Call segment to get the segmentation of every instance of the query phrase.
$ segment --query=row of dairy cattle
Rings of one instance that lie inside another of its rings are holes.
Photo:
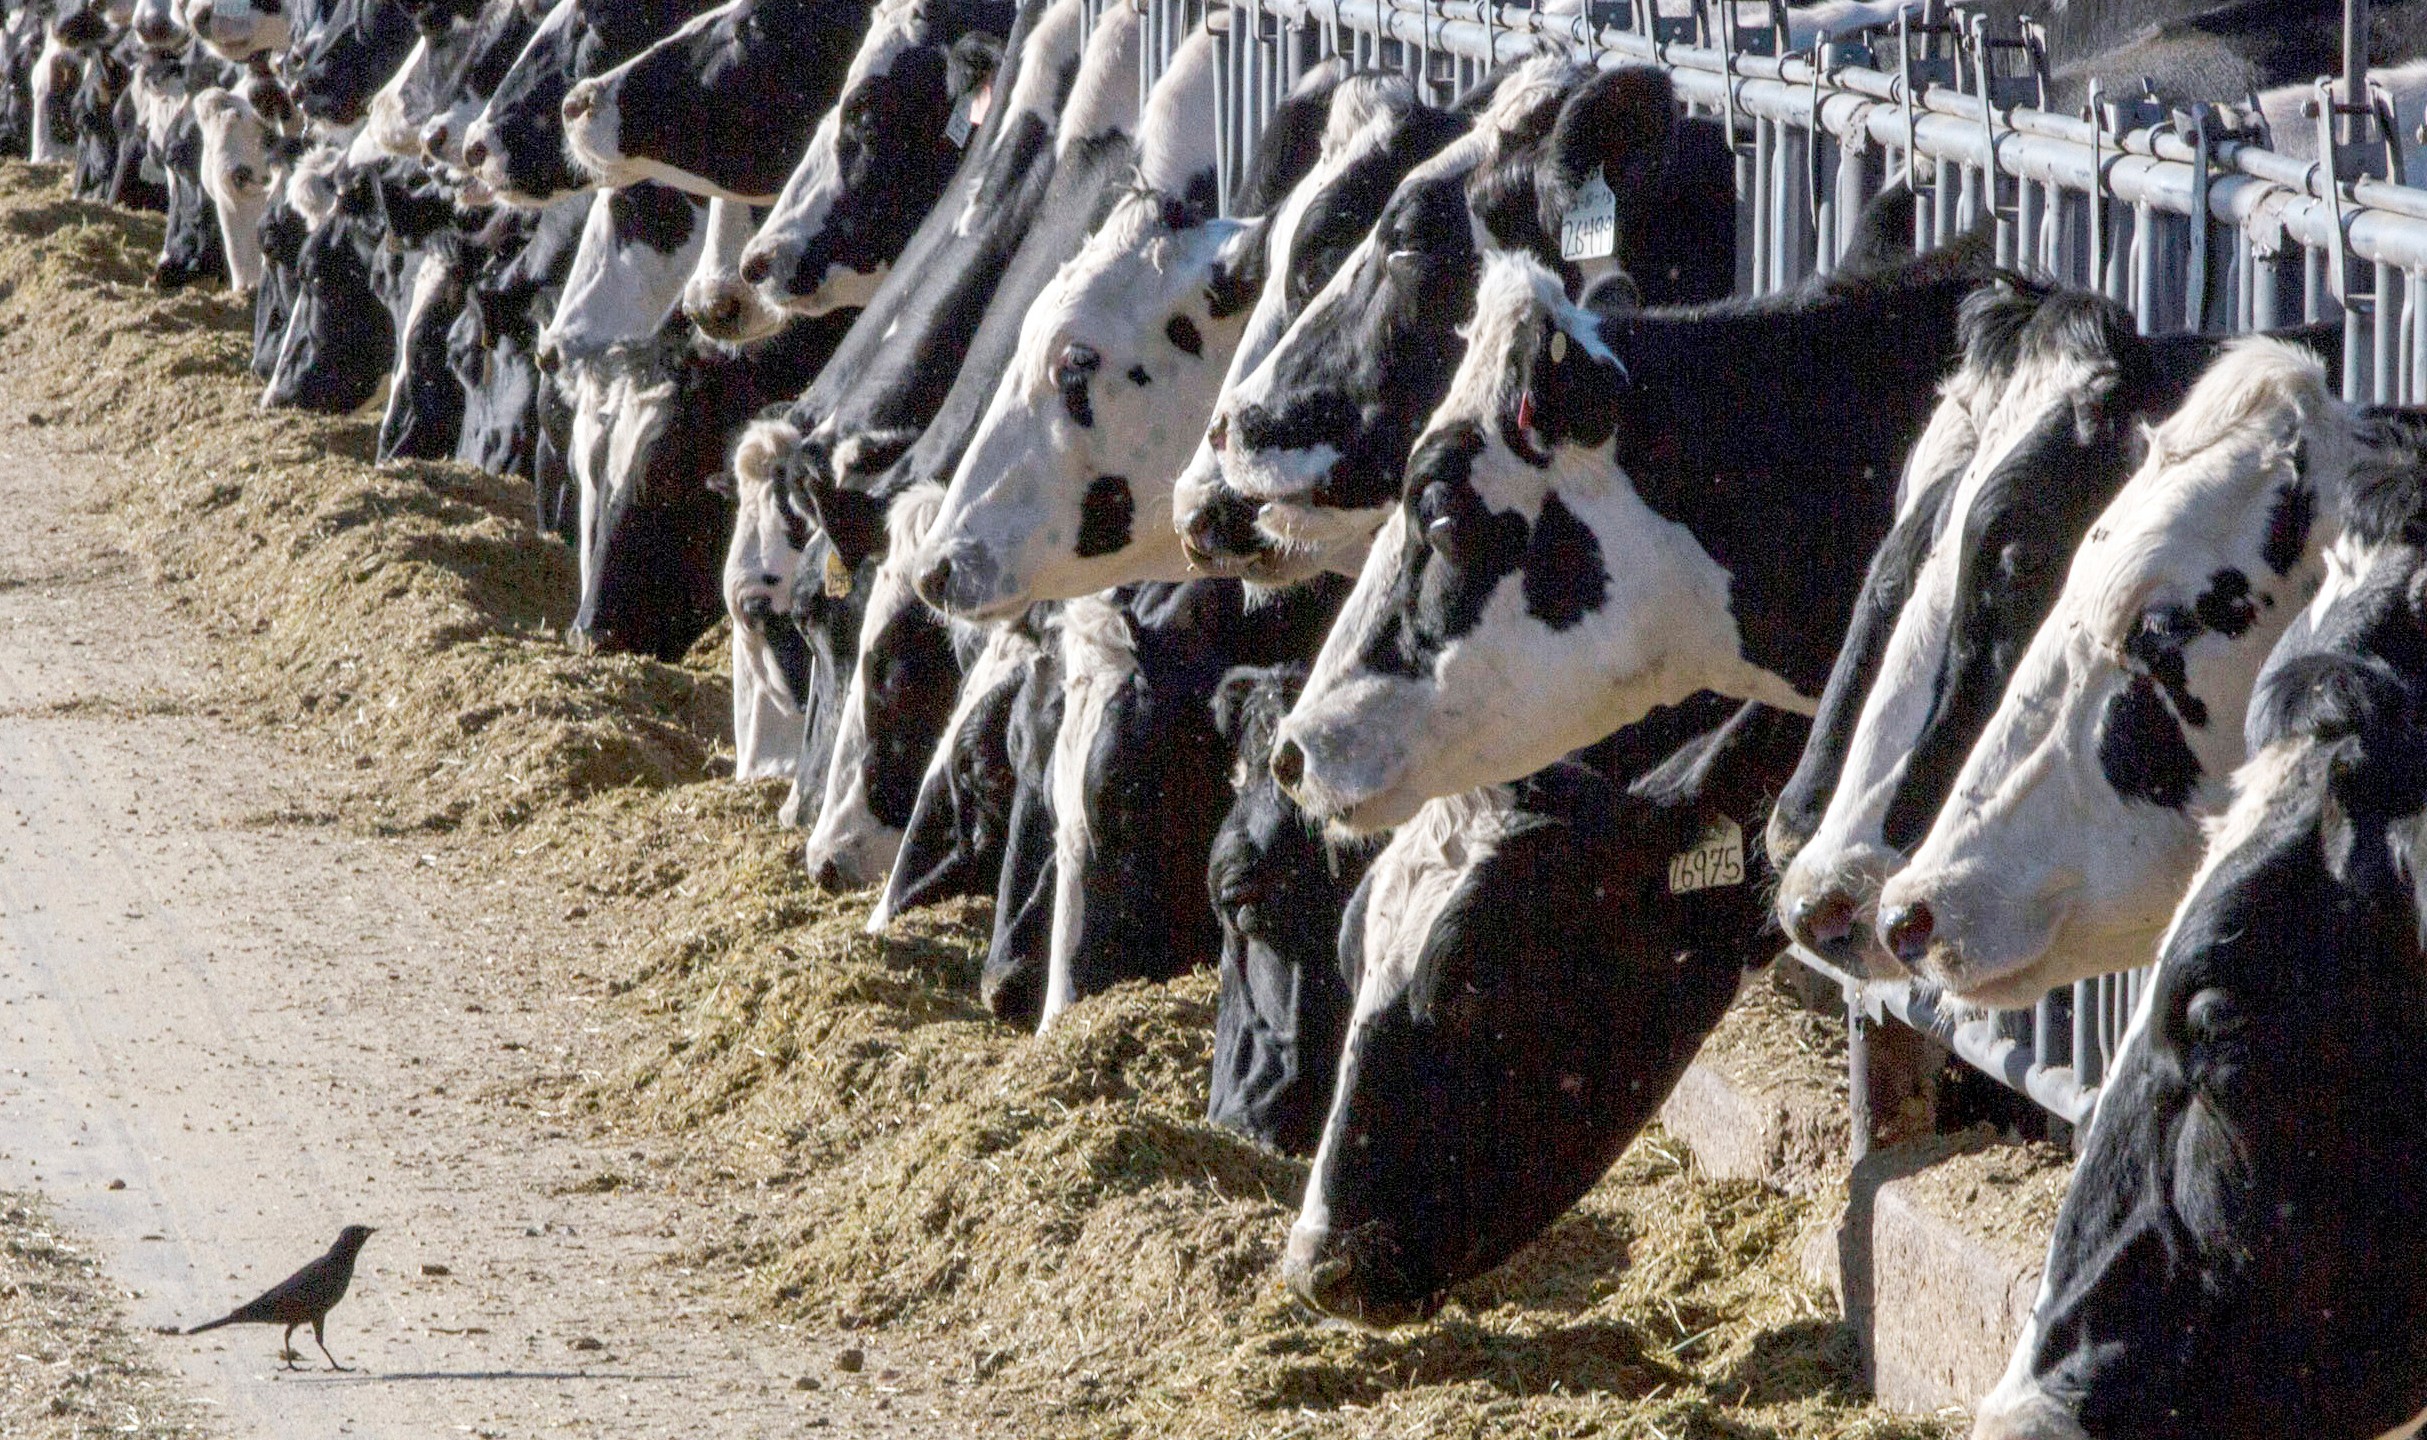
[[[1543,1231],[1641,1130],[1776,935],[1770,915],[1811,946],[1992,1004],[2165,956],[2103,1098],[2029,1336],[1979,1422],[1983,1436],[2383,1435],[2427,1405],[2412,1308],[2427,1271],[2403,1221],[2427,1140],[2402,1064],[2422,1008],[2417,689],[2427,666],[2427,582],[2416,581],[2418,422],[2334,400],[2339,333],[2146,339],[2108,302],[1992,270],[1979,237],[1913,258],[1906,196],[1885,191],[1836,276],[1782,297],[1720,303],[1734,274],[1734,157],[1715,124],[1682,118],[1660,73],[1531,58],[1444,108],[1397,76],[1319,66],[1286,98],[1220,217],[1214,213],[1215,44],[1190,37],[1141,99],[1139,18],[1074,0],[576,0],[12,5],[0,137],[75,166],[80,189],[169,212],[164,284],[222,271],[254,300],[266,401],[348,411],[385,393],[383,457],[453,457],[525,477],[583,562],[573,628],[590,643],[677,655],[731,613],[738,770],[789,776],[819,883],[882,886],[872,925],[958,894],[996,898],[984,998],[1004,1018],[1040,1024],[1110,983],[1221,966],[1212,1118],[1315,1161],[1284,1273],[1310,1304],[1374,1324],[1418,1315]],[[2144,44],[2236,34],[2230,5]],[[2257,26],[2273,45],[2316,18],[2303,0]]]

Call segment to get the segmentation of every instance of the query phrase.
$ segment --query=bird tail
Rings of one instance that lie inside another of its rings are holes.
[[[196,1335],[223,1327],[237,1322],[238,1316],[235,1312],[218,1319],[188,1328],[181,1333],[186,1336]]]

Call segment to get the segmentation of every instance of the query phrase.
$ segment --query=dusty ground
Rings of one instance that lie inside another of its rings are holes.
[[[0,1188],[39,1190],[94,1246],[136,1325],[189,1324],[224,1312],[319,1251],[345,1222],[379,1226],[329,1343],[360,1375],[305,1372],[280,1369],[275,1331],[235,1329],[148,1345],[232,1435],[698,1434],[705,1418],[730,1435],[788,1435],[827,1420],[854,1434],[962,1434],[960,1398],[913,1354],[877,1339],[813,1333],[737,1318],[730,1284],[661,1262],[700,1201],[669,1177],[669,1141],[600,1141],[557,1109],[601,1001],[530,958],[541,951],[578,962],[602,943],[539,886],[458,861],[445,844],[369,840],[327,822],[333,778],[274,741],[213,718],[214,663],[91,509],[104,478],[50,426],[28,428],[20,390],[0,376],[0,679]],[[857,1376],[836,1371],[834,1357],[851,1344],[868,1352]]]
[[[1941,1437],[1960,1417],[1890,1417],[1853,1392],[1842,1326],[1795,1260],[1816,1202],[1704,1178],[1656,1132],[1543,1241],[1421,1325],[1373,1336],[1315,1320],[1279,1292],[1275,1262],[1304,1170],[1202,1123],[1211,984],[1122,987],[1038,1038],[994,1026],[973,1001],[982,905],[864,937],[865,897],[826,898],[805,887],[771,789],[730,783],[718,666],[570,656],[558,642],[571,582],[563,548],[533,537],[519,487],[446,466],[368,467],[366,424],[255,411],[238,315],[208,293],[161,298],[139,288],[156,228],[61,198],[55,178],[0,164],[0,784],[0,1187],[39,1188],[92,1244],[141,1326],[206,1319],[287,1272],[350,1220],[382,1226],[330,1341],[366,1374],[284,1373],[264,1332],[146,1341],[231,1434],[791,1434],[826,1423],[849,1434],[1148,1437],[1387,1436]]]

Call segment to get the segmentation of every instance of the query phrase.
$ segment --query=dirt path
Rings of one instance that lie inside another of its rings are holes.
[[[729,1276],[685,1272],[667,1259],[697,1198],[658,1178],[663,1146],[608,1139],[554,1109],[597,1027],[597,995],[543,978],[566,970],[515,963],[540,948],[575,957],[607,945],[576,916],[439,848],[363,839],[335,826],[319,798],[333,787],[274,741],[215,720],[208,652],[87,506],[103,462],[73,454],[0,379],[0,970],[0,1187],[45,1193],[65,1227],[91,1241],[138,1325],[189,1324],[224,1311],[319,1251],[345,1222],[380,1226],[328,1342],[359,1374],[280,1370],[275,1331],[242,1328],[148,1344],[229,1435],[792,1435],[811,1429],[886,1436],[985,1434],[978,1398],[902,1340],[807,1334],[740,1318]],[[842,1374],[837,1352],[865,1342],[866,1370]]]

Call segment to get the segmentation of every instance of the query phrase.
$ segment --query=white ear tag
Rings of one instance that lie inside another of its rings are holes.
[[[1549,344],[1549,358],[1554,365],[1563,364],[1567,356],[1568,348],[1568,338],[1563,330],[1554,329]]]
[[[965,148],[969,137],[983,121],[991,104],[992,79],[973,91],[965,93],[957,102],[946,126],[947,139],[957,148]]]
[[[1561,258],[1571,261],[1601,259],[1613,256],[1615,241],[1615,196],[1604,179],[1602,170],[1598,166],[1578,190],[1562,219],[1560,241]]]
[[[1740,884],[1746,879],[1742,829],[1733,819],[1722,817],[1702,834],[1693,847],[1673,857],[1669,863],[1668,882],[1670,894],[1680,894]]]
[[[824,593],[831,598],[846,598],[853,590],[854,578],[851,568],[842,561],[837,553],[830,548],[825,552],[822,577]]]

